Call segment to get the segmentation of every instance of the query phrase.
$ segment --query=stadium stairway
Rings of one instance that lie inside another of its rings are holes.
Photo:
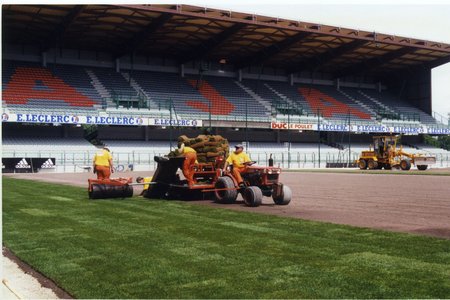
[[[149,108],[156,108],[157,106],[155,102],[152,99],[149,93],[146,92],[139,84],[134,78],[130,77],[130,74],[127,72],[122,72],[121,74],[124,78],[125,80],[129,82],[130,86],[139,94],[143,95],[145,97],[147,104]]]
[[[373,116],[371,117],[377,117],[376,109],[375,111],[373,108],[368,105],[355,98],[351,95],[347,93],[341,89],[338,89],[337,91],[342,94],[342,95],[355,103],[361,107],[362,107],[368,112]]]
[[[160,110],[167,110],[169,106],[170,102],[172,102],[174,109],[177,114],[185,114],[193,117],[206,116],[206,113],[203,112],[186,104],[186,101],[194,101],[208,105],[209,101],[205,98],[190,84],[184,79],[177,74],[173,73],[159,72],[133,71],[132,77],[142,88]]]
[[[242,117],[246,115],[246,114],[250,117],[255,117],[266,118],[270,113],[270,109],[268,109],[248,94],[245,90],[241,88],[235,83],[233,79],[229,78],[224,78],[209,76],[204,76],[202,83],[206,83],[210,87],[214,89],[220,96],[225,98],[228,102],[232,104],[235,108],[231,113],[236,116]]]
[[[101,82],[92,70],[86,68],[86,72],[91,80],[91,82],[93,86],[97,92],[102,98],[102,99],[106,99],[106,105],[109,106],[114,106],[114,104],[112,101],[112,97],[108,90]]]
[[[89,68],[94,73],[101,83],[108,91],[111,96],[112,101],[108,101],[108,106],[116,107],[120,105],[120,102],[118,103],[114,102],[115,100],[119,101],[121,100],[126,101],[134,101],[138,94],[130,85],[121,74],[117,72],[113,69],[107,68]]]
[[[298,105],[287,96],[276,90],[269,85],[270,84],[266,82],[262,85],[266,88],[271,92],[277,96],[279,96],[277,97],[286,103],[286,104],[292,107],[296,107],[300,106]]]
[[[266,108],[267,111],[271,111],[272,107],[271,108],[271,103],[259,95],[255,93],[252,89],[246,86],[240,82],[239,81],[235,81],[233,82],[241,88],[254,99],[259,102],[262,106]]]
[[[279,81],[268,82],[264,82],[269,84],[272,91],[276,91],[277,94],[281,94],[290,100],[296,106],[302,107],[303,112],[309,115],[316,115],[318,111],[313,111],[308,102],[298,91],[296,86],[292,86],[286,82],[277,82]]]

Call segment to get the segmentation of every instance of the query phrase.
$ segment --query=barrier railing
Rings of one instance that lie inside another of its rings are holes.
[[[291,152],[285,151],[249,151],[252,160],[256,161],[260,165],[267,167],[270,153],[274,161],[274,166],[278,166],[284,169],[321,168],[325,168],[328,163],[353,163],[358,157],[360,153],[352,152],[349,161],[348,156],[348,151],[341,151],[337,153],[327,152],[322,152],[320,156],[320,165],[318,153],[314,151],[308,152],[291,150]],[[30,157],[47,158],[55,158],[55,164],[57,172],[82,172],[88,170],[92,166],[92,162],[95,152],[87,151],[9,151],[7,150],[3,152],[3,157],[28,158]],[[152,171],[156,169],[157,164],[154,160],[154,156],[162,156],[167,154],[169,150],[158,150],[146,152],[135,151],[127,152],[113,152],[114,164],[118,171],[134,170],[139,171]],[[429,153],[427,154],[436,156],[436,165],[433,167],[445,168],[450,167],[450,153]]]

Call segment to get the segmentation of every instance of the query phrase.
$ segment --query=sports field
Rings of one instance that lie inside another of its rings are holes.
[[[450,240],[325,223],[210,207],[183,202],[156,201],[139,198],[119,200],[89,201],[84,188],[3,177],[3,236],[5,245],[23,260],[52,280],[76,298],[446,298],[450,297]]]
[[[407,172],[397,171],[376,171],[372,172],[356,170],[328,169],[326,170],[303,170],[299,172],[285,172],[281,174],[280,180],[292,189],[293,195],[291,203],[287,206],[279,206],[274,204],[271,198],[264,197],[262,206],[254,208],[246,207],[240,197],[235,205],[219,204],[212,201],[201,201],[191,202],[199,205],[243,211],[248,211],[309,220],[381,229],[386,230],[442,237],[450,239],[450,202],[448,201],[450,192],[450,169],[433,169],[419,172],[411,170]],[[37,173],[33,174],[18,173],[10,176],[27,179],[87,187],[87,179],[92,177],[93,173]],[[124,172],[115,174],[115,177],[126,177],[149,176],[153,172]],[[135,187],[135,195],[140,193],[139,187]]]

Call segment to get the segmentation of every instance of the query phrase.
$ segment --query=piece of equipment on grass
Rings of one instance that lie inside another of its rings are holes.
[[[286,205],[290,203],[292,196],[292,192],[289,187],[279,182],[279,177],[281,173],[281,168],[273,167],[254,166],[254,162],[249,162],[245,171],[241,175],[244,181],[244,185],[240,187],[231,172],[227,172],[216,181],[214,192],[216,201],[220,203],[234,203],[239,193],[243,196],[244,202],[247,206],[256,207],[262,204],[262,196],[271,197],[276,205]]]
[[[198,200],[207,199],[213,194],[202,192],[206,189],[210,189],[214,188],[215,183],[220,175],[220,168],[217,168],[215,164],[211,163],[201,163],[191,166],[194,175],[193,176],[195,184],[191,186],[189,186],[186,180],[181,180],[177,173],[178,169],[181,169],[185,158],[183,157],[165,157],[155,156],[154,158],[157,163],[157,168],[152,178],[149,189],[144,193],[144,197],[155,199],[168,199],[191,200]],[[219,160],[217,163],[221,163]]]
[[[118,198],[122,198],[133,197],[132,177],[128,178],[124,178],[98,179],[88,179],[89,186],[88,187],[88,194],[90,199],[95,199]]]
[[[181,180],[177,173],[182,166],[184,159],[183,157],[154,157],[157,164],[157,168],[153,176],[150,188],[144,193],[144,197],[155,199],[175,199],[190,200],[213,199],[220,203],[234,203],[239,193],[241,194],[247,206],[260,206],[263,196],[272,197],[276,205],[287,205],[291,201],[292,193],[289,187],[284,185],[279,182],[280,168],[272,167],[265,167],[249,166],[246,172],[242,174],[246,186],[240,187],[229,171],[221,176],[222,170],[220,166],[224,162],[218,159],[215,163],[201,163],[193,166],[195,184],[191,186],[188,185],[186,180]]]
[[[405,170],[410,170],[413,163],[417,168],[419,170],[426,170],[428,166],[436,163],[436,157],[432,156],[426,156],[422,154],[411,154],[403,150],[402,145],[397,149],[398,136],[392,136],[373,136],[373,150],[362,151],[360,157],[356,162],[361,170],[368,169],[372,170],[385,168],[384,169],[389,170],[393,168]]]

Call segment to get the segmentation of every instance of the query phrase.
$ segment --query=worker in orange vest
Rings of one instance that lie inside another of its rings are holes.
[[[195,184],[193,176],[194,175],[194,171],[191,167],[197,163],[197,155],[196,150],[192,148],[184,145],[184,143],[180,143],[178,151],[180,155],[185,157],[183,164],[182,170],[183,174],[188,182],[189,187]]]
[[[109,149],[105,146],[102,150],[94,155],[93,164],[93,172],[97,174],[97,179],[109,179],[112,172],[113,173],[114,172],[113,167],[112,156]]]
[[[225,165],[223,169],[223,173],[228,171],[228,166],[231,165],[233,166],[232,171],[233,176],[236,180],[239,186],[242,187],[244,186],[243,178],[242,178],[241,174],[246,172],[248,166],[253,163],[247,153],[244,152],[243,149],[244,148],[242,144],[237,144],[235,147],[235,151],[229,154],[228,158],[226,160]]]

